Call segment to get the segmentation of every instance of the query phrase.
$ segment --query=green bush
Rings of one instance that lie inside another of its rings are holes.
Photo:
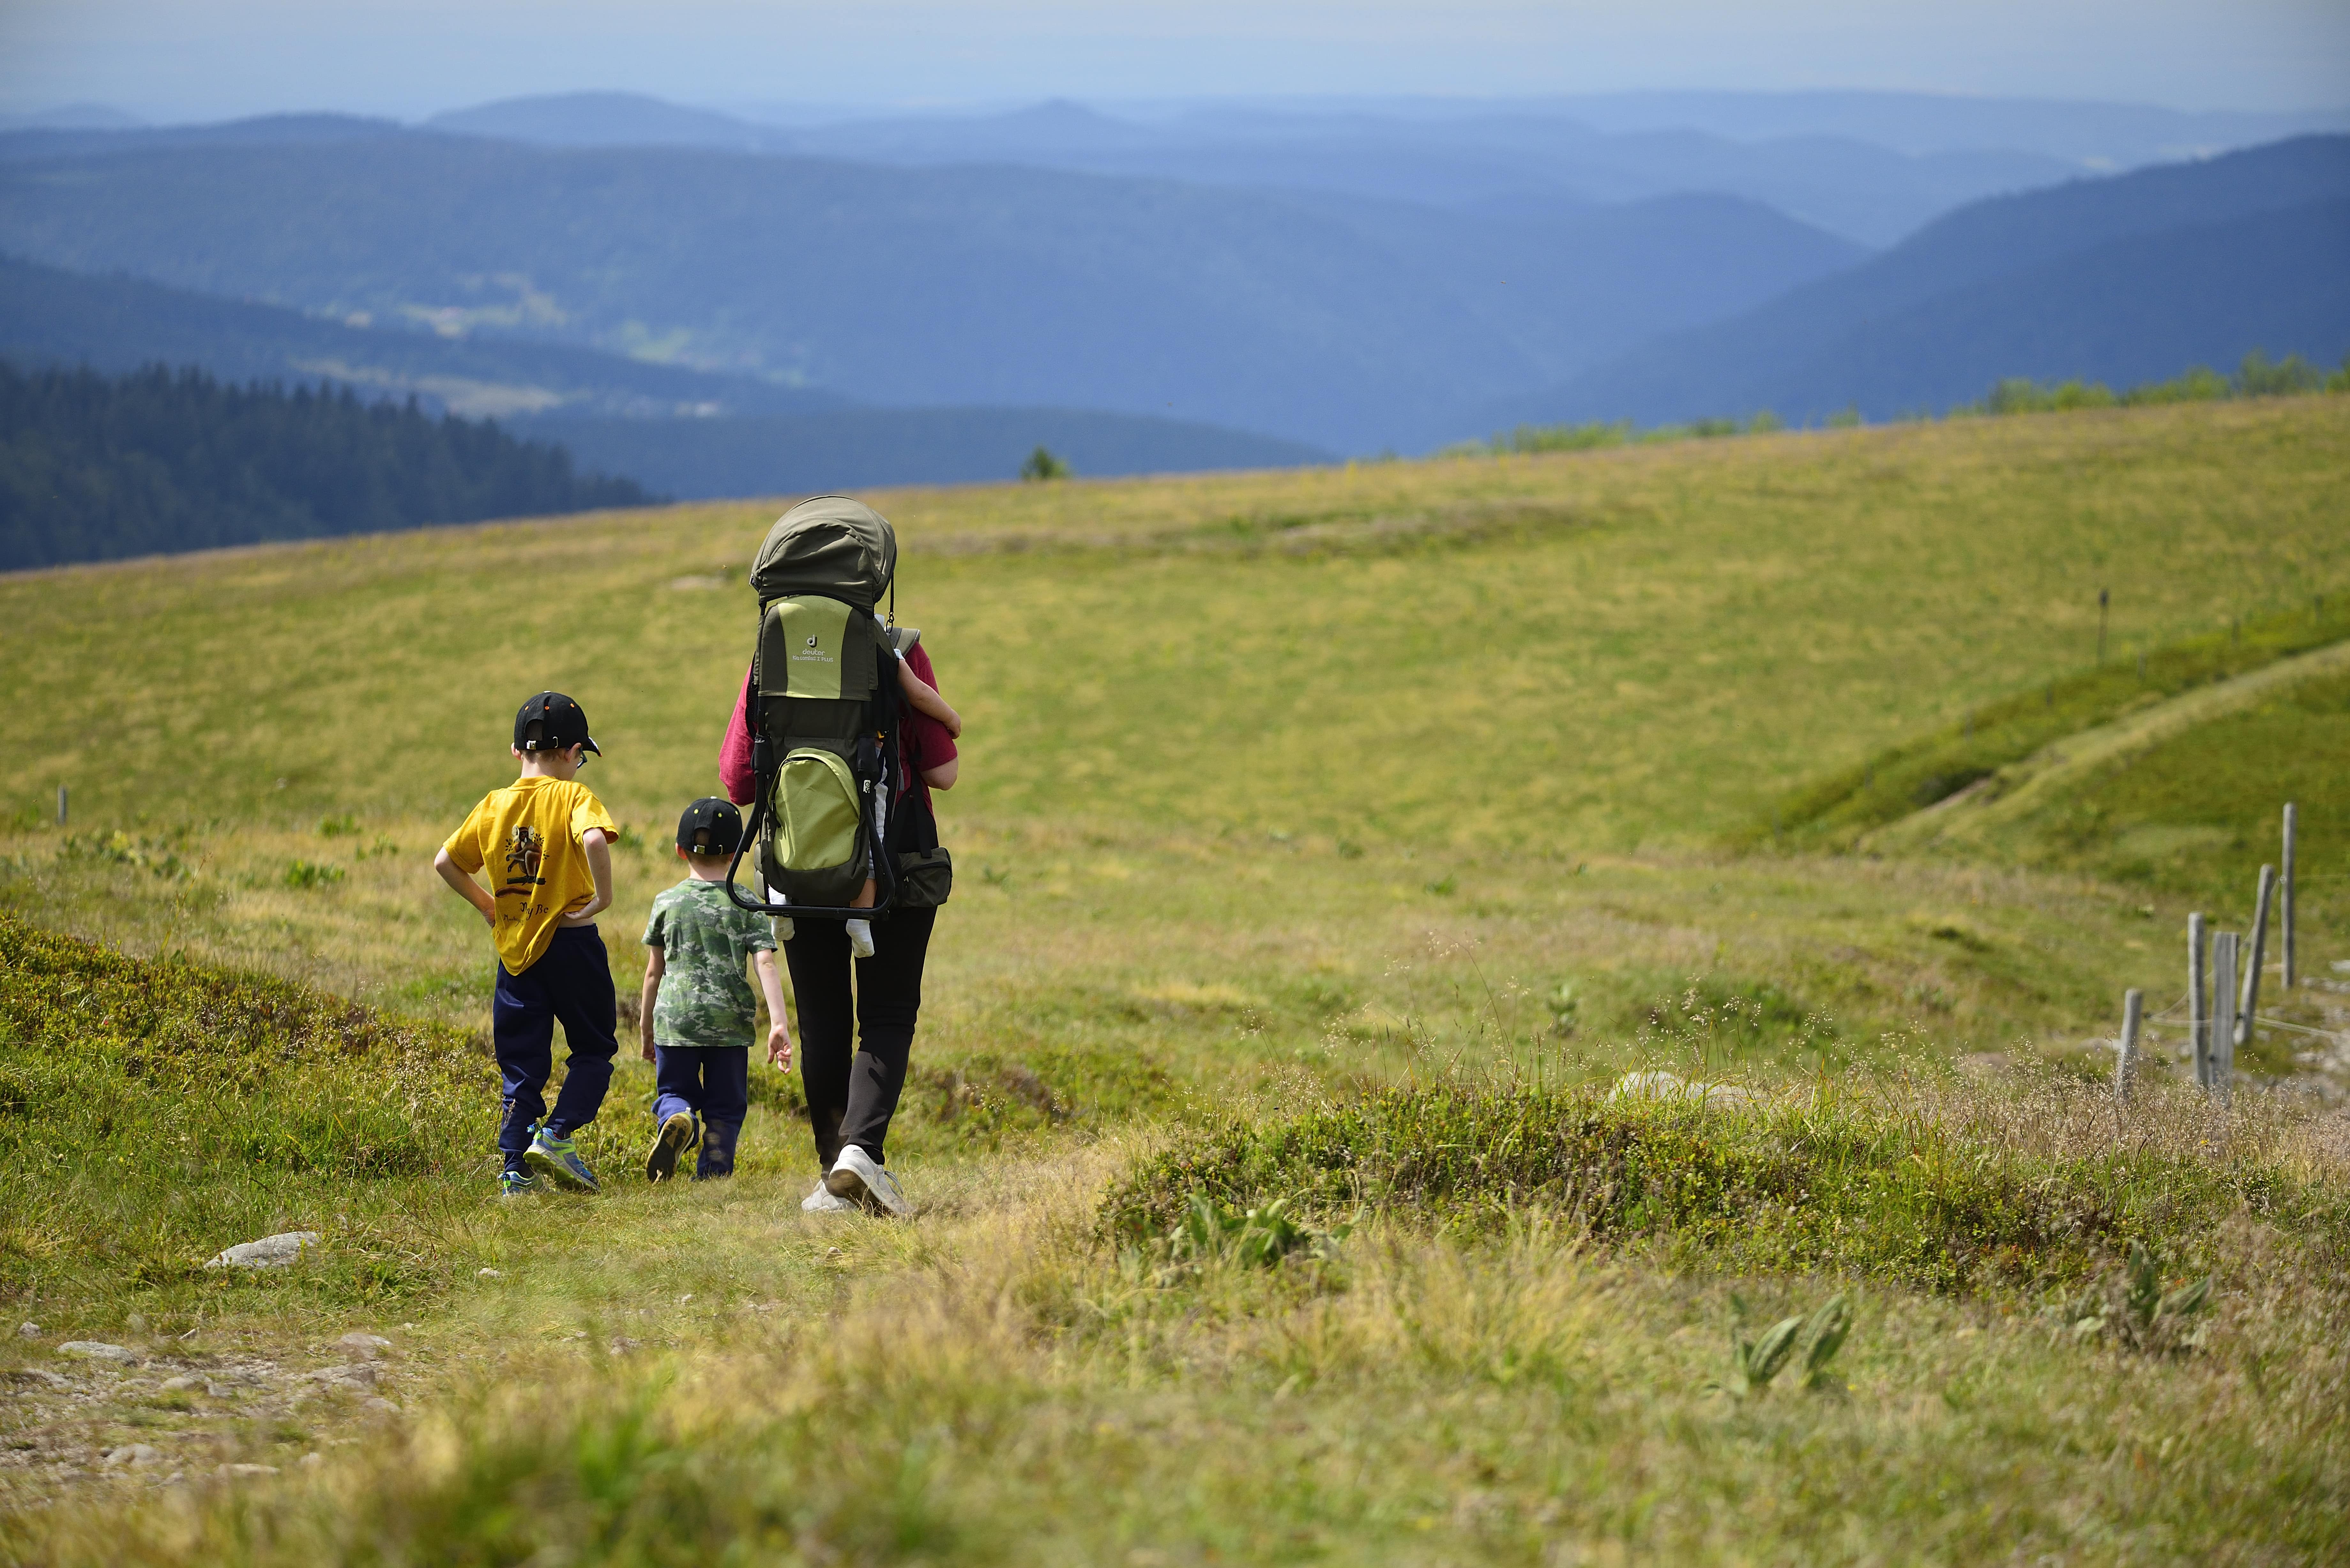
[[[1898,1111],[1821,1100],[1711,1112],[1700,1103],[1606,1099],[1595,1090],[1389,1087],[1277,1123],[1227,1128],[1189,1140],[1133,1168],[1103,1199],[1098,1221],[1119,1246],[1147,1246],[1185,1224],[1201,1199],[1227,1212],[1262,1211],[1280,1199],[1305,1220],[1367,1210],[1459,1229],[1500,1226],[1521,1205],[1556,1207],[1604,1243],[1659,1249],[1674,1263],[1742,1272],[1848,1272],[1943,1293],[2077,1281],[2138,1237],[2183,1250],[2201,1244],[2220,1217],[2253,1202],[2272,1222],[2321,1234],[2350,1219],[2344,1193],[2301,1185],[2263,1166],[2207,1164],[2139,1145],[2087,1156],[2033,1155],[1989,1147],[1959,1127]]]

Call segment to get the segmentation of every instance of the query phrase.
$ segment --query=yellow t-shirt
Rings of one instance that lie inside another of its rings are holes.
[[[593,897],[595,881],[580,838],[591,828],[617,839],[618,828],[593,793],[580,783],[529,775],[486,795],[444,846],[455,864],[471,876],[490,865],[496,911],[493,941],[507,972],[518,974],[546,953],[560,916]]]

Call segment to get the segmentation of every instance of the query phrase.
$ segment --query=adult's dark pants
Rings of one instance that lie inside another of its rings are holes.
[[[609,1083],[617,1046],[615,993],[607,951],[596,927],[557,928],[545,954],[517,975],[498,965],[493,1012],[494,1051],[502,1077],[504,1099],[499,1147],[506,1170],[525,1170],[524,1153],[542,1116],[551,1137],[563,1137],[596,1120]],[[542,1095],[552,1070],[552,1033],[557,1021],[563,1025],[567,1051],[567,1075],[549,1116]]]
[[[819,1161],[828,1171],[843,1148],[855,1144],[879,1163],[885,1163],[885,1138],[905,1083],[920,1002],[923,966],[937,909],[900,909],[871,924],[875,952],[871,958],[853,961],[842,920],[803,919],[795,922],[795,937],[782,945],[795,992],[803,1081]]]

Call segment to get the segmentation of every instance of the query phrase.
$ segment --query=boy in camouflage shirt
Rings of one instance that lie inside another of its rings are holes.
[[[657,896],[642,940],[651,951],[643,984],[639,1021],[643,1056],[658,1064],[653,1114],[659,1129],[645,1166],[649,1181],[668,1180],[684,1153],[700,1146],[694,1178],[703,1179],[733,1174],[736,1142],[748,1104],[748,1054],[755,1028],[756,1001],[745,975],[746,958],[754,968],[769,1010],[768,1062],[788,1071],[792,1054],[772,929],[766,919],[733,903],[726,886],[733,856],[743,835],[737,808],[723,799],[704,797],[688,808],[678,825],[678,855],[689,866],[689,877]]]

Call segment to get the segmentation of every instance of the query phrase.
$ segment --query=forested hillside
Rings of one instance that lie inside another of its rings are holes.
[[[23,371],[0,361],[0,569],[644,503],[649,497],[632,480],[578,476],[562,447],[517,440],[491,422],[429,417],[413,404],[366,403],[352,392],[222,384],[203,372],[155,367],[117,379],[86,369]]]

